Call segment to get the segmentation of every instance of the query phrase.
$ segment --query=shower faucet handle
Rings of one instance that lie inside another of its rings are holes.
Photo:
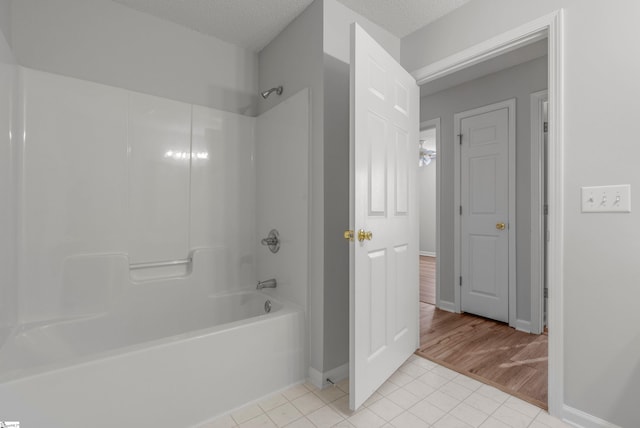
[[[267,237],[261,240],[261,244],[267,246],[272,253],[276,253],[279,251],[280,245],[279,233],[276,229],[272,229],[269,233]]]

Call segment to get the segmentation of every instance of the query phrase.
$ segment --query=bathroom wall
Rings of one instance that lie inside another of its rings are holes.
[[[12,325],[16,322],[17,312],[17,272],[15,268],[15,255],[16,233],[15,221],[16,217],[15,171],[16,159],[15,141],[18,135],[15,124],[19,123],[17,116],[17,89],[18,81],[17,66],[5,34],[8,24],[5,18],[9,10],[9,3],[4,1],[0,3],[0,27],[2,31],[0,35],[0,347],[10,330]]]
[[[636,257],[640,252],[640,215],[636,208],[631,214],[584,214],[580,208],[580,186],[630,184],[633,193],[640,189],[640,177],[637,166],[640,147],[630,135],[629,126],[637,121],[637,94],[639,90],[640,57],[629,54],[628,43],[640,37],[640,1],[622,0],[614,2],[589,2],[574,0],[513,1],[509,0],[473,0],[433,23],[402,40],[402,63],[411,71],[427,65],[562,8],[564,12],[564,76],[564,125],[563,182],[563,225],[564,265],[561,273],[563,288],[562,318],[564,323],[563,340],[563,408],[555,410],[568,417],[576,425],[590,427],[616,425],[622,427],[640,426],[640,415],[637,398],[640,394],[640,314],[638,310],[640,267]],[[561,291],[550,289],[550,300]]]
[[[4,41],[2,43],[4,49],[11,46],[11,8],[12,0],[0,0],[0,30],[2,33]]]
[[[21,228],[24,232],[21,254],[20,321],[25,323],[110,311],[129,297],[141,305],[152,292],[155,300],[199,293],[211,293],[249,287],[255,280],[255,198],[254,133],[255,119],[76,79],[23,68],[25,119]],[[192,264],[174,268],[128,270],[134,264],[185,259],[193,257]],[[150,288],[154,280],[163,285]]]
[[[140,12],[108,0],[20,0],[12,2],[12,42],[15,54],[20,65],[180,101],[248,115],[254,115],[258,91],[257,53]]]
[[[264,289],[267,294],[295,303],[302,308],[307,308],[309,229],[308,225],[309,207],[309,147],[310,131],[309,108],[309,89],[303,89],[258,117],[256,132],[257,137],[256,158],[257,190],[257,223],[258,241],[267,237],[271,229],[277,229],[280,236],[280,250],[273,254],[268,247],[256,242],[258,280],[277,279],[277,289]]]
[[[441,117],[441,151],[439,158],[439,165],[442,169],[440,216],[441,247],[439,256],[440,260],[440,296],[443,301],[453,302],[454,290],[457,286],[454,279],[453,235],[456,204],[453,197],[454,169],[453,165],[455,137],[454,133],[454,114],[512,98],[516,98],[516,235],[517,302],[516,316],[520,324],[519,328],[528,328],[527,323],[531,320],[530,249],[530,193],[531,184],[530,147],[530,94],[547,88],[547,60],[545,56],[428,96],[421,98],[421,122]]]

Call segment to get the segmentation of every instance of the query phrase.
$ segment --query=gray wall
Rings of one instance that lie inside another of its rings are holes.
[[[449,15],[405,38],[402,43],[402,61],[409,71],[415,70],[559,9],[564,9],[564,170],[563,175],[564,211],[562,239],[564,246],[562,277],[563,291],[563,357],[564,408],[559,410],[582,425],[589,424],[575,409],[623,427],[640,427],[640,413],[637,399],[640,395],[640,312],[637,308],[640,297],[640,264],[637,259],[640,252],[640,212],[636,208],[631,214],[583,214],[580,210],[580,186],[631,183],[632,193],[640,188],[640,171],[637,166],[640,150],[628,128],[637,121],[637,99],[633,94],[640,93],[640,56],[629,55],[628,42],[640,39],[640,3],[635,0],[621,0],[614,2],[598,2],[575,0],[473,0]]]
[[[11,46],[11,4],[12,4],[11,0],[0,0],[0,31],[3,33],[4,39],[1,44],[8,46]]]
[[[516,98],[516,225],[517,302],[516,316],[519,320],[530,321],[531,298],[530,285],[530,184],[530,103],[529,98],[530,94],[547,88],[547,58],[543,57],[437,93],[421,99],[421,121],[441,117],[441,153],[439,153],[439,165],[442,169],[440,214],[441,224],[440,281],[440,295],[442,300],[453,302],[456,283],[454,276],[454,228],[456,203],[453,196],[454,190],[454,114],[512,98]]]
[[[433,159],[429,165],[418,168],[419,216],[420,214],[419,226],[420,230],[419,245],[419,251],[434,254],[436,251],[436,183],[436,167],[437,159]],[[435,129],[426,133],[422,130],[421,139],[426,139],[425,147],[432,150],[436,150]]]
[[[20,0],[12,2],[12,44],[18,63],[23,66],[195,104],[253,116],[257,99],[257,54],[223,41],[132,9],[111,1],[97,0]]]

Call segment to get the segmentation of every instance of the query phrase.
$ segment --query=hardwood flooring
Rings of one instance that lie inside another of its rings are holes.
[[[420,256],[421,347],[417,354],[449,368],[491,385],[547,410],[548,350],[548,337],[546,333],[538,336],[520,332],[503,323],[468,314],[456,314],[440,310],[435,307],[435,257]]]
[[[420,302],[427,303],[434,305],[436,304],[435,281],[435,273],[436,257],[420,256]]]
[[[544,334],[538,336],[518,331],[503,323],[468,314],[455,314],[437,309],[434,305],[421,303],[421,345],[417,354],[442,365],[486,383],[547,410],[548,336]]]

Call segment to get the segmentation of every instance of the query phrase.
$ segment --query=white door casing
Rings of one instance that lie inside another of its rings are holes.
[[[547,247],[547,272],[550,294],[548,311],[549,339],[549,367],[548,384],[549,397],[548,401],[550,414],[562,418],[566,411],[564,403],[564,318],[563,314],[564,288],[563,282],[564,250],[564,224],[562,220],[564,211],[564,134],[565,122],[564,107],[565,103],[564,64],[564,9],[557,9],[545,15],[511,29],[413,72],[420,85],[468,67],[498,55],[547,37],[549,41],[548,46],[549,71],[548,136],[549,144],[547,177],[549,206]],[[456,245],[455,274],[459,274],[459,259]],[[455,232],[456,242],[459,242],[459,231],[456,223]],[[456,291],[456,302],[459,302],[459,287],[455,287]],[[459,175],[454,179],[459,187]]]
[[[417,175],[419,120],[419,90],[414,78],[407,72],[355,22],[351,29],[351,87],[350,204],[350,229],[355,231],[356,239],[350,246],[350,408],[356,410],[415,350],[419,345],[418,292],[418,252]],[[359,242],[357,236],[359,228],[372,233],[371,239]]]
[[[515,247],[515,99],[500,103],[494,104],[455,115],[456,134],[459,139],[460,179],[459,198],[460,208],[460,311],[467,312],[510,323],[515,316],[515,280]]]

